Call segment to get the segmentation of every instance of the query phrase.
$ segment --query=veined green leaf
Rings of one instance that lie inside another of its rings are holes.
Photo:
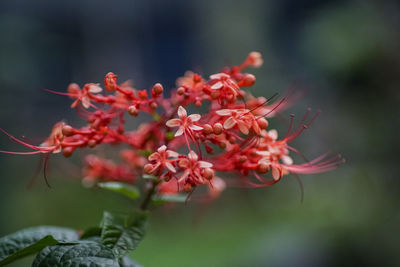
[[[76,231],[71,229],[59,227],[45,226],[41,226],[39,227],[34,227],[25,229],[4,237],[0,238],[0,266],[3,266],[23,257],[36,253],[48,246],[55,245],[61,243],[72,243],[77,241],[79,237]]]
[[[61,245],[49,246],[43,249],[36,257],[31,267],[67,266],[94,267],[120,267],[118,260],[111,249],[108,248],[100,243],[92,241],[79,241],[79,243],[71,245]]]
[[[108,212],[104,212],[103,218],[101,223],[102,231],[101,238],[103,246],[104,245],[112,250],[116,256],[121,257],[133,251],[138,245],[141,241],[145,233],[145,229],[147,220],[147,212],[137,212],[127,215],[118,215],[112,214]]]

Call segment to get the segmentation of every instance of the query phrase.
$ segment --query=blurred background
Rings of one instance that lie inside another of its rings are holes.
[[[0,127],[20,138],[38,144],[46,137],[55,121],[65,120],[76,126],[83,124],[70,108],[71,99],[43,92],[41,88],[64,91],[70,83],[101,82],[109,70],[119,75],[120,81],[132,79],[137,88],[148,88],[159,81],[167,88],[173,88],[177,78],[190,68],[206,76],[229,64],[239,64],[251,50],[263,53],[265,62],[262,68],[248,70],[258,78],[253,94],[268,96],[293,88],[307,92],[305,97],[283,115],[287,117],[291,112],[301,116],[308,107],[324,111],[315,123],[296,142],[296,147],[311,158],[327,151],[340,152],[348,161],[337,170],[329,173],[301,177],[304,187],[304,202],[300,201],[300,187],[293,177],[288,176],[273,187],[253,189],[227,189],[215,203],[206,207],[193,202],[170,209],[159,209],[152,213],[148,234],[143,242],[131,256],[145,266],[400,266],[400,220],[399,205],[400,181],[398,164],[400,100],[400,5],[398,1],[359,0],[341,1],[328,0],[282,1],[161,1],[50,1],[2,0],[0,4]],[[68,160],[56,155],[51,159],[50,188],[46,186],[41,175],[31,188],[27,188],[38,162],[38,156],[17,156],[0,154],[0,236],[33,225],[58,225],[84,229],[99,222],[103,210],[125,211],[132,208],[130,202],[111,193],[83,188],[80,183],[80,163],[85,152],[81,151]],[[27,151],[1,134],[0,150]],[[288,128],[287,122],[278,118],[270,123],[282,131]],[[11,266],[29,266],[31,259],[17,262]]]

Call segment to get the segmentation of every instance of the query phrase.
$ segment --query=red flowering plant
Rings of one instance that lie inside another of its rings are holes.
[[[309,109],[298,124],[294,123],[294,116],[290,115],[290,124],[285,135],[279,139],[277,130],[270,129],[268,120],[291,105],[290,99],[273,96],[269,98],[252,96],[245,88],[253,86],[256,80],[255,76],[244,72],[248,67],[260,67],[264,60],[259,52],[251,52],[241,65],[225,68],[219,73],[210,75],[209,79],[193,72],[188,72],[177,80],[177,89],[171,90],[168,98],[161,83],[156,83],[149,91],[134,89],[129,82],[119,83],[115,74],[107,73],[104,80],[105,94],[100,84],[88,83],[81,87],[74,83],[70,84],[66,93],[49,91],[57,94],[67,96],[73,100],[72,106],[87,123],[84,127],[77,128],[62,122],[56,123],[47,139],[38,146],[29,144],[2,130],[9,138],[32,150],[28,152],[0,152],[15,154],[41,154],[47,160],[51,153],[60,153],[69,158],[77,149],[90,148],[110,144],[122,146],[118,162],[91,154],[85,157],[83,172],[83,184],[88,187],[99,187],[117,192],[133,199],[140,199],[138,210],[131,214],[116,214],[105,212],[100,225],[83,232],[57,227],[30,228],[0,239],[0,266],[28,254],[38,253],[32,266],[137,266],[125,256],[135,249],[143,237],[148,212],[153,206],[168,202],[206,200],[213,200],[228,186],[258,187],[271,186],[289,174],[308,174],[325,172],[333,169],[343,162],[340,156],[324,154],[316,159],[302,163],[294,163],[291,153],[303,155],[290,143],[314,122],[319,113],[312,115]],[[136,130],[126,129],[125,121],[146,112],[152,116],[152,120],[140,124]]]

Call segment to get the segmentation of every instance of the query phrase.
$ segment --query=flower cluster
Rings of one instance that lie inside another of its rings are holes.
[[[34,151],[28,152],[1,152],[18,154],[55,153],[62,152],[64,156],[69,157],[79,148],[91,148],[106,144],[123,145],[129,147],[120,153],[122,162],[118,164],[106,159],[91,155],[85,156],[84,181],[87,186],[100,181],[120,181],[128,183],[138,183],[143,175],[151,176],[158,180],[156,191],[160,194],[176,194],[182,191],[191,193],[200,186],[207,186],[211,198],[215,197],[225,188],[227,183],[253,187],[270,186],[288,174],[307,174],[329,171],[344,161],[338,156],[329,157],[325,154],[313,160],[309,161],[296,149],[289,144],[311,125],[319,113],[312,116],[309,110],[296,126],[294,122],[294,116],[290,117],[289,129],[284,137],[279,140],[277,130],[269,128],[268,120],[292,104],[284,98],[279,99],[252,96],[245,88],[253,86],[256,80],[255,76],[243,71],[249,67],[259,67],[264,63],[261,54],[257,52],[251,52],[241,65],[225,68],[219,73],[210,75],[208,79],[197,73],[189,72],[177,80],[177,88],[166,92],[161,84],[157,83],[149,90],[140,90],[133,88],[129,82],[119,83],[116,75],[112,73],[106,74],[104,81],[105,94],[100,84],[88,83],[81,87],[74,83],[70,84],[66,93],[50,91],[54,93],[70,97],[73,101],[72,106],[86,122],[86,126],[75,128],[63,122],[57,123],[46,140],[39,146],[28,144],[3,131],[14,140]],[[151,114],[153,119],[148,122],[140,124],[136,130],[125,129],[125,121],[143,113]],[[306,161],[300,164],[294,163],[291,153],[297,154]],[[200,114],[189,111],[200,107],[205,111]]]

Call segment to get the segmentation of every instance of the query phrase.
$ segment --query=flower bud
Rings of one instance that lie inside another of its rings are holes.
[[[128,112],[130,115],[135,117],[138,116],[138,111],[135,106],[131,105],[133,106],[129,106],[128,108]]]
[[[210,168],[206,168],[205,170],[204,168],[203,176],[205,179],[210,180],[215,176],[214,170],[213,170]]]
[[[64,153],[62,154],[66,157],[68,157],[72,156],[73,153],[75,149],[74,147],[65,147],[62,152]]]
[[[141,100],[146,100],[148,97],[147,91],[145,90],[140,90],[139,92],[138,90],[138,95]]]
[[[97,141],[93,139],[91,139],[90,141],[89,139],[88,146],[92,148],[96,146],[97,145]]]
[[[185,93],[185,88],[183,87],[179,87],[177,90],[177,94],[180,95],[184,95]]]
[[[247,87],[254,85],[256,79],[254,75],[250,74],[245,74],[243,78],[239,83],[238,85],[240,86]]]
[[[202,79],[200,75],[196,74],[193,75],[193,80],[196,84],[197,83],[201,82]]]
[[[151,110],[152,109],[156,109],[158,106],[156,102],[151,102],[150,105]]]
[[[203,132],[205,135],[209,135],[209,134],[213,133],[213,127],[209,124],[204,124],[203,127]]]
[[[260,163],[257,167],[257,172],[261,173],[262,174],[266,173],[268,172],[270,168],[268,164],[264,163]]]
[[[258,67],[262,66],[263,62],[262,56],[261,53],[257,52],[250,52],[247,59],[248,61],[250,66],[257,67]]]
[[[269,124],[267,120],[266,119],[262,117],[263,118],[258,118],[257,121],[258,124],[261,129],[265,129],[267,128]]]
[[[188,193],[192,191],[192,186],[188,183],[184,185],[184,191]]]
[[[213,154],[214,153],[214,149],[210,146],[206,145],[205,148],[207,153],[209,154]]]
[[[110,72],[108,73],[107,73],[104,79],[104,82],[106,90],[111,92],[116,90],[117,86],[117,77],[114,73]]]
[[[226,143],[222,142],[221,141],[218,145],[221,149],[225,149],[226,147]]]
[[[62,128],[62,133],[63,135],[68,137],[74,135],[74,129],[69,125],[64,125]]]
[[[71,83],[71,85],[70,83],[67,90],[68,94],[75,95],[79,93],[80,89],[79,85],[75,83]]]
[[[213,127],[214,134],[218,135],[222,133],[223,131],[223,127],[221,123],[215,123]]]
[[[247,158],[245,155],[243,155],[239,157],[238,161],[241,163],[242,163],[246,162]]]
[[[149,163],[145,165],[144,168],[144,172],[147,174],[151,174],[153,169],[153,168],[152,164]]]
[[[152,89],[155,95],[161,95],[163,92],[163,87],[160,83],[156,83],[153,87]]]

